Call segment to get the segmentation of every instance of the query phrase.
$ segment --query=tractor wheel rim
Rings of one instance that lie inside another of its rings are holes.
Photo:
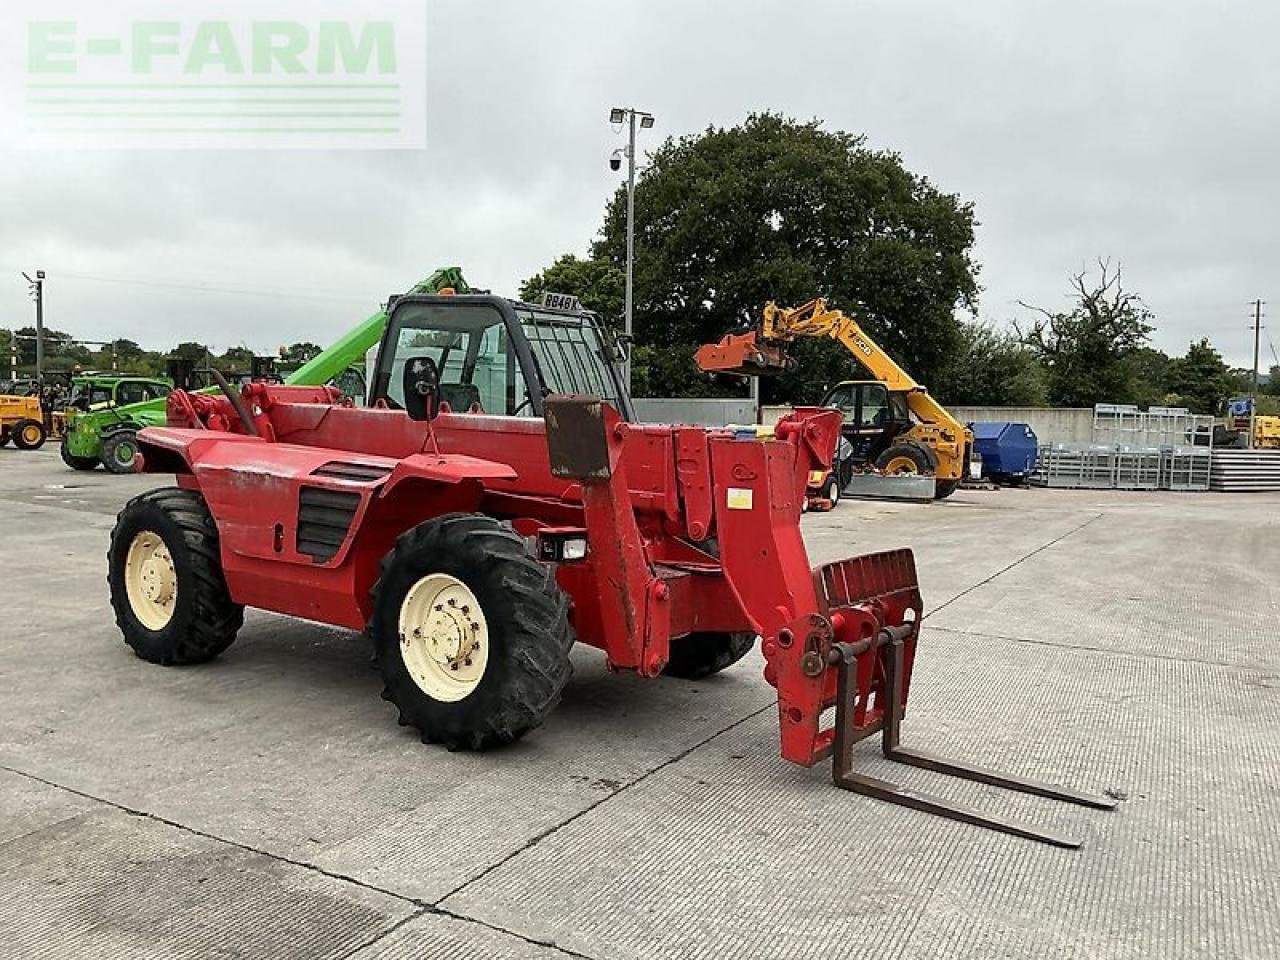
[[[38,428],[33,426],[27,425],[23,431],[23,440],[28,444],[34,444],[38,442],[40,438],[40,432]]]
[[[115,460],[122,465],[129,465],[133,464],[135,452],[132,444],[128,442],[122,442],[115,447]]]
[[[136,618],[147,630],[158,631],[168,625],[175,611],[178,591],[177,578],[171,554],[161,538],[153,531],[142,531],[136,535],[130,545],[125,562],[125,583],[127,599]]]
[[[884,473],[899,475],[914,474],[918,473],[918,467],[911,458],[902,456],[892,458],[884,468]]]
[[[434,573],[419,579],[404,597],[399,614],[399,636],[402,661],[415,684],[430,698],[443,702],[457,702],[472,694],[480,683],[487,665],[489,646],[487,622],[478,599],[465,583],[448,574]]]

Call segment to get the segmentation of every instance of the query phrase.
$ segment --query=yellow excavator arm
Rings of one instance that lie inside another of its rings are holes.
[[[876,343],[856,320],[839,310],[830,309],[824,300],[816,299],[795,308],[787,309],[772,303],[765,306],[761,334],[765,341],[787,343],[799,337],[828,337],[839,343],[860,362],[875,379],[884,383],[890,392],[906,394],[910,411],[923,423],[936,425],[946,440],[957,441],[966,436],[967,428],[957,420]]]

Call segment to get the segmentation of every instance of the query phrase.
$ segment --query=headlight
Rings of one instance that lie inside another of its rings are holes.
[[[580,528],[547,528],[537,532],[537,556],[539,560],[552,563],[581,561],[586,558],[588,551],[587,538],[584,530]]]

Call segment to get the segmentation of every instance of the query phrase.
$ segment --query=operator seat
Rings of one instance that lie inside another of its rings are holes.
[[[473,384],[453,383],[443,383],[438,386],[441,401],[447,403],[453,412],[471,412],[477,409],[483,411],[479,387]]]

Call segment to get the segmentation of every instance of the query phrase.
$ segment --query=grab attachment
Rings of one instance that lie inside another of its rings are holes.
[[[975,808],[853,771],[853,744],[879,729],[882,735],[882,752],[887,759],[998,787],[1100,809],[1114,809],[1114,800],[1031,779],[1016,777],[987,768],[945,759],[929,752],[906,749],[900,745],[900,728],[904,701],[903,690],[905,645],[918,628],[916,622],[882,628],[876,636],[853,643],[833,643],[827,661],[837,669],[837,694],[833,759],[833,780],[837,786],[856,793],[982,827],[1065,848],[1079,848],[1081,841],[1016,820],[980,811]],[[883,679],[879,724],[858,727],[854,718],[857,689],[857,658],[875,649]]]

